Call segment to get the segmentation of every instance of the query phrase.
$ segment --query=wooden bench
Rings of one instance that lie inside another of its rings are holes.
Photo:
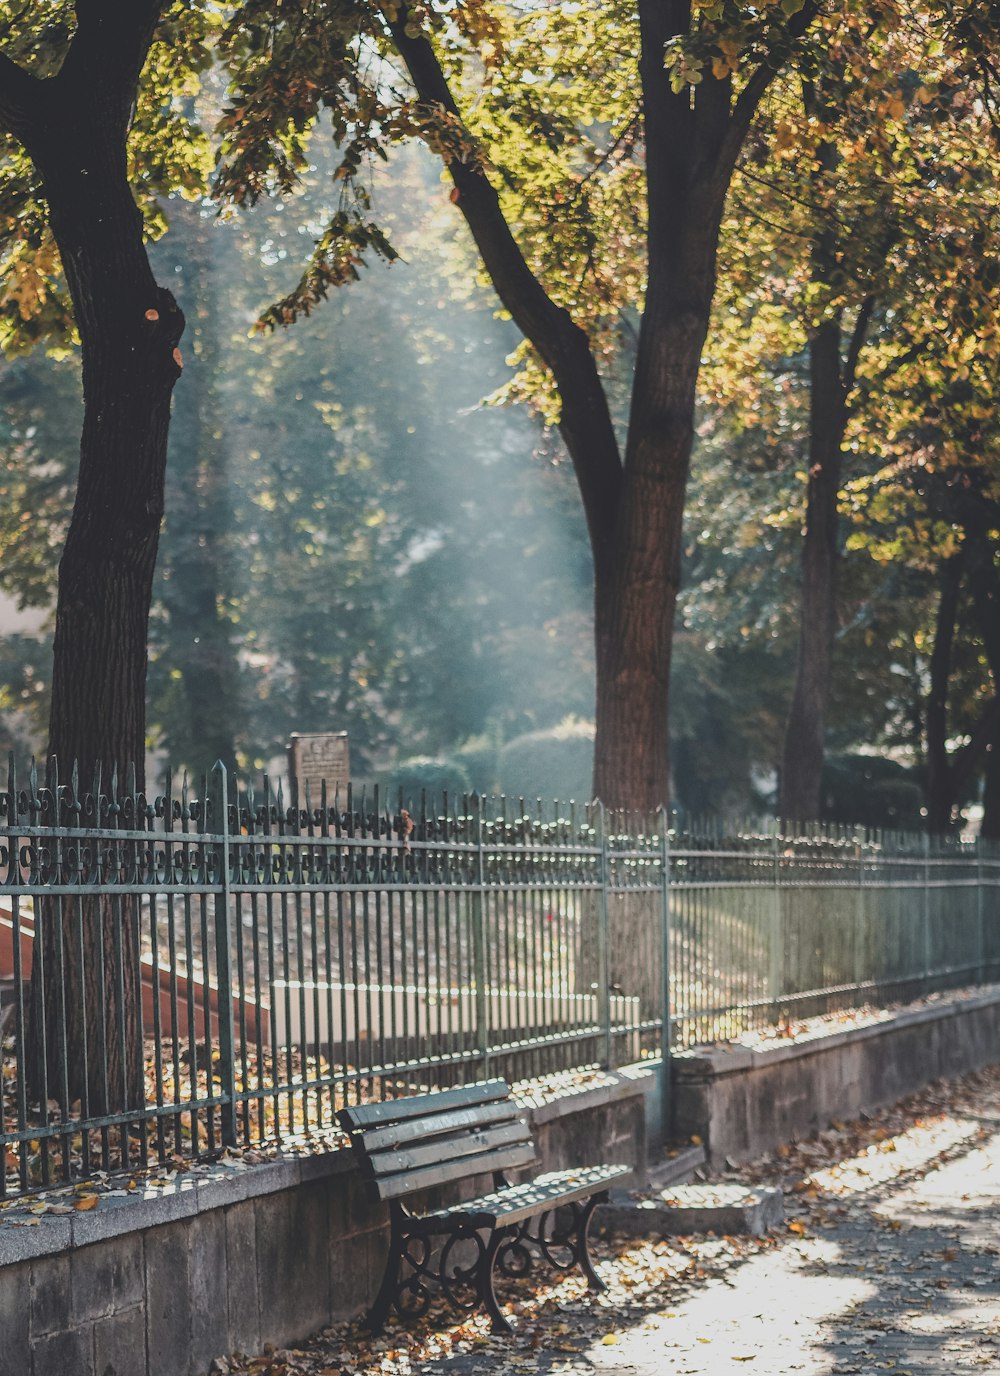
[[[393,1101],[345,1108],[337,1115],[358,1156],[370,1199],[390,1203],[391,1245],[383,1279],[367,1321],[377,1335],[392,1307],[406,1321],[426,1314],[436,1289],[441,1291],[455,1310],[469,1312],[484,1306],[495,1330],[511,1331],[494,1292],[494,1272],[511,1277],[526,1275],[538,1254],[558,1270],[569,1271],[579,1264],[592,1291],[605,1289],[589,1255],[588,1230],[595,1206],[608,1198],[608,1186],[631,1170],[622,1164],[546,1173],[527,1183],[509,1184],[505,1172],[537,1164],[530,1128],[505,1081],[496,1080]],[[426,1213],[413,1213],[403,1201],[419,1191],[491,1174],[494,1189],[487,1194]]]

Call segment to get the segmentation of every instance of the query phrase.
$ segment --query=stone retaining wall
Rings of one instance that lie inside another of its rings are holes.
[[[940,997],[920,1007],[876,1014],[870,1023],[761,1048],[696,1048],[673,1056],[671,1110],[673,1134],[679,1138],[701,1137],[711,1166],[754,1159],[778,1145],[869,1109],[892,1102],[936,1080],[1000,1062],[1000,985],[966,994]]]
[[[27,1220],[8,1212],[0,1221],[0,1376],[204,1376],[214,1358],[236,1350],[256,1352],[266,1343],[288,1346],[337,1319],[358,1315],[371,1301],[381,1278],[386,1252],[386,1209],[368,1204],[348,1149],[248,1166],[239,1163],[207,1167],[130,1197],[104,1196],[95,1211]],[[526,1105],[544,1169],[621,1160],[643,1171],[646,1157],[644,1094],[653,1081],[652,1071],[637,1069],[574,1083],[571,1078]]]

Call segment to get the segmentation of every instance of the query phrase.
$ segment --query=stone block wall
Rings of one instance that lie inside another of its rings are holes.
[[[747,1162],[780,1144],[827,1126],[833,1119],[854,1117],[864,1110],[892,1102],[939,1079],[1000,1062],[1000,987],[994,986],[965,995],[941,996],[923,1006],[876,1014],[870,1023],[815,1035],[801,1041],[753,1048],[739,1046],[700,1048],[677,1054],[672,1061],[671,1115],[674,1135],[682,1140],[698,1134],[704,1144],[710,1165],[719,1169],[727,1159]]]

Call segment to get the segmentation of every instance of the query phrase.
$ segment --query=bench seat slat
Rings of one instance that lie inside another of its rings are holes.
[[[549,1209],[587,1197],[597,1191],[607,1189],[632,1169],[625,1165],[612,1165],[546,1173],[531,1181],[509,1187],[421,1217],[421,1225],[431,1230],[437,1225],[452,1226],[466,1213],[498,1226],[511,1225]]]
[[[454,1161],[465,1176],[477,1173],[478,1163],[474,1158],[513,1145],[531,1142],[530,1132],[525,1123],[516,1121],[475,1133],[465,1132],[450,1139],[435,1139],[424,1145],[410,1145],[404,1149],[394,1148],[377,1152],[369,1150],[365,1167],[376,1178],[415,1170],[433,1164],[448,1165]]]
[[[465,1129],[485,1128],[493,1124],[515,1121],[523,1116],[523,1110],[512,1101],[502,1100],[498,1102],[458,1109],[425,1119],[410,1119],[384,1126],[365,1129],[360,1137],[366,1152],[371,1154]]]
[[[467,1179],[470,1175],[501,1170],[515,1169],[533,1164],[537,1160],[531,1140],[471,1158],[447,1161],[397,1175],[374,1178],[369,1181],[369,1192],[382,1201],[403,1196],[423,1189],[461,1179]]]
[[[470,1107],[507,1098],[511,1092],[505,1081],[498,1079],[431,1093],[371,1104],[349,1106],[339,1111],[338,1116],[342,1126],[349,1131],[416,1118],[423,1120],[455,1108]]]

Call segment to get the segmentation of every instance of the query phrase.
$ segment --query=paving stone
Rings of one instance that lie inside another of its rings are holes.
[[[761,1236],[784,1223],[783,1193],[778,1189],[750,1188],[741,1185],[719,1184],[674,1186],[653,1196],[629,1196],[623,1192],[616,1195],[598,1214],[602,1231],[633,1237],[683,1235],[709,1233],[734,1236],[740,1235]]]
[[[507,1376],[522,1365],[546,1376],[730,1376],[739,1369],[762,1376],[959,1376],[966,1372],[1000,1376],[1000,1139],[994,1118],[972,1116],[973,1133],[943,1149],[933,1147],[920,1162],[901,1161],[892,1176],[875,1169],[897,1160],[892,1150],[858,1158],[853,1188],[834,1189],[804,1221],[797,1219],[765,1245],[749,1243],[715,1275],[693,1262],[695,1279],[670,1281],[646,1298],[636,1293],[583,1307],[570,1299],[539,1319],[526,1310],[514,1338],[414,1366],[414,1376]],[[720,1186],[697,1186],[669,1192],[699,1209],[720,1203]],[[701,1241],[696,1257],[725,1256],[727,1244]],[[684,1247],[666,1243],[675,1258]],[[994,1135],[980,1135],[984,1120]]]

